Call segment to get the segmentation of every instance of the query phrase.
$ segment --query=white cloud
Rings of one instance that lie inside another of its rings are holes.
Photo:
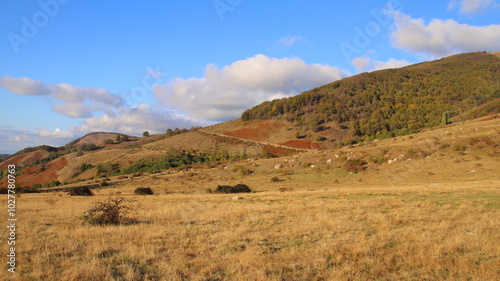
[[[449,4],[449,9],[459,8],[459,12],[462,14],[466,14],[468,15],[481,13],[491,9],[498,8],[499,6],[500,5],[493,0],[463,0],[459,1],[455,0],[451,0]]]
[[[387,62],[375,60],[367,56],[364,56],[353,59],[351,63],[355,67],[358,72],[367,72],[371,71],[387,69],[392,68],[398,68],[406,66],[412,64],[405,60],[397,60],[393,58],[389,59]]]
[[[426,25],[422,19],[413,19],[409,16],[402,13],[394,12],[393,15],[395,19],[395,29],[392,34],[393,44],[397,47],[409,51],[416,52],[424,56],[428,55],[432,58],[436,58],[463,52],[486,51],[498,51],[500,39],[500,25],[474,26],[459,23],[453,20],[446,20],[434,19]]]
[[[281,38],[276,41],[277,44],[280,45],[287,47],[291,47],[292,46],[296,43],[301,41],[305,41],[307,40],[303,37],[299,36],[294,36],[288,35],[288,36]]]
[[[65,103],[56,105],[52,107],[52,111],[53,110],[63,115],[65,115],[72,118],[88,118],[92,116],[93,116],[93,111],[91,107],[82,103],[70,102],[69,103]]]
[[[50,93],[45,84],[39,81],[33,80],[29,78],[15,78],[7,76],[2,76],[0,79],[0,86],[14,93],[22,95],[49,95]]]
[[[170,107],[176,107],[192,117],[210,120],[223,121],[238,118],[244,110],[267,100],[296,95],[308,89],[326,84],[347,76],[339,68],[326,65],[314,64],[307,64],[299,58],[271,58],[261,54],[243,60],[237,61],[221,68],[214,65],[207,65],[205,72],[205,77],[185,79],[176,78],[163,85],[156,84],[154,88],[155,95],[160,102]]]
[[[388,62],[378,61],[374,61],[374,69],[372,70],[378,70],[394,68],[400,68],[411,64],[411,63],[405,60],[397,60],[393,58],[392,58],[387,61]]]
[[[128,108],[124,107],[118,108],[116,112],[111,111],[96,117],[91,117],[87,119],[79,126],[70,127],[70,131],[84,133],[100,131],[113,132],[117,132],[134,135],[140,135],[146,130],[152,133],[164,133],[167,128],[190,128],[194,126],[203,126],[211,124],[205,121],[195,119],[178,114],[170,110],[145,104],[140,105]]]
[[[124,100],[120,96],[113,94],[106,90],[101,88],[87,87],[78,87],[64,83],[54,85],[24,77],[22,78],[15,78],[3,75],[0,79],[0,86],[16,94],[25,95],[39,95],[50,96],[57,100],[66,101],[66,103],[54,106],[53,110],[68,117],[77,118],[85,118],[91,116],[93,112],[102,110],[103,106],[120,106],[124,104]],[[90,105],[84,103],[87,101]]]
[[[362,56],[364,57],[358,57],[353,59],[351,63],[356,69],[359,73],[363,72],[368,71],[367,69],[370,64],[372,60],[371,58],[367,56]]]
[[[44,128],[40,128],[37,133],[32,132],[25,130],[16,130],[9,126],[0,128],[0,147],[1,151],[13,153],[27,147],[33,147],[41,145],[48,145],[56,147],[65,145],[76,137],[72,132],[56,129],[52,131]]]
[[[68,131],[63,131],[58,128],[53,131],[48,130],[44,128],[40,128],[42,129],[39,129],[39,136],[43,137],[47,137],[61,139],[70,139],[74,138],[74,134],[72,132]]]

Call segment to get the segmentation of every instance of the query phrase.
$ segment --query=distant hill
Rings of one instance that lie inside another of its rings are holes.
[[[0,154],[0,161],[5,158],[9,157],[11,155],[9,154]]]
[[[245,111],[240,119],[230,121],[202,128],[168,130],[166,133],[147,137],[133,137],[118,133],[101,132],[88,134],[61,147],[40,146],[21,150],[0,162],[0,184],[5,183],[5,169],[10,164],[17,165],[16,182],[22,186],[54,186],[64,183],[129,174],[137,174],[192,166],[215,167],[229,161],[270,156],[329,149],[370,140],[386,138],[414,133],[452,122],[460,122],[490,115],[487,119],[495,119],[500,112],[500,55],[482,52],[457,55],[434,61],[421,63],[397,69],[391,69],[364,73],[334,82],[305,92],[297,96],[265,102]]]
[[[498,112],[497,102],[487,111],[476,109],[500,97],[500,57],[496,54],[478,52],[456,55],[434,61],[421,63],[397,69],[391,69],[359,74],[342,80],[307,91],[294,97],[266,102],[245,111],[241,117],[243,121],[266,120],[286,120],[301,130],[328,136],[328,129],[339,129],[342,133],[339,141],[344,144],[353,143],[368,139],[393,137],[417,132],[422,129],[438,125],[443,122],[443,115],[448,114],[450,120],[459,121],[477,117],[478,113],[487,115],[489,110]],[[472,110],[476,114],[466,114]]]

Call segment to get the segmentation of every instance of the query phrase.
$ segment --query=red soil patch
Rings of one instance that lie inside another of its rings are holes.
[[[291,149],[287,149],[272,147],[267,147],[262,150],[265,152],[267,152],[272,154],[278,156],[286,154],[290,154],[294,152],[295,151]]]
[[[314,143],[310,141],[300,140],[292,140],[280,144],[282,145],[295,148],[302,149],[315,149],[319,150],[323,149],[321,145],[317,143]]]
[[[8,165],[15,165],[19,167],[20,166],[31,163],[38,159],[42,159],[46,157],[49,153],[46,151],[42,150],[38,150],[36,151],[35,151],[18,155],[5,161],[0,164],[0,169],[4,170],[8,168]]]
[[[228,131],[223,133],[225,135],[230,136],[242,139],[246,139],[256,141],[263,141],[268,139],[272,133],[273,133],[284,127],[283,123],[278,122],[268,121],[264,121],[260,122],[253,122],[247,125],[243,128],[233,131]]]
[[[30,187],[37,183],[42,185],[47,184],[53,181],[58,179],[58,172],[67,164],[66,160],[57,159],[47,163],[45,170],[41,172],[37,172],[41,169],[41,165],[34,166],[25,168],[23,174],[16,177],[16,184],[22,187]],[[3,186],[6,179],[2,179],[2,184]]]

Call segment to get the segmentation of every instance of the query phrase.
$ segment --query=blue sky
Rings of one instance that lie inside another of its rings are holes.
[[[168,128],[202,126],[237,118],[243,110],[267,100],[295,95],[305,90],[362,72],[401,66],[463,52],[500,50],[500,2],[492,0],[473,0],[421,1],[411,0],[389,1],[271,1],[253,0],[161,1],[111,1],[42,0],[38,1],[0,1],[0,94],[3,106],[0,116],[0,153],[17,151],[25,147],[44,144],[59,146],[92,131],[117,132],[140,136],[145,129],[152,133],[164,133]]]

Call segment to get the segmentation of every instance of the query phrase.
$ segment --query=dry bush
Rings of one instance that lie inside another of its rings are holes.
[[[358,173],[366,170],[366,166],[367,162],[361,159],[348,159],[345,165],[345,169],[349,172]]]
[[[120,197],[113,198],[111,197],[104,201],[95,202],[93,207],[86,211],[82,218],[83,221],[90,224],[101,225],[110,225],[129,224],[135,222],[136,220],[126,216],[132,208],[128,205],[124,204],[126,198]]]

